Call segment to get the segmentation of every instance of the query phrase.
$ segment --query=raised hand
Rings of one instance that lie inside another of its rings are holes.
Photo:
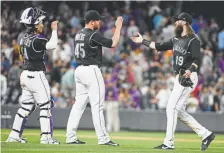
[[[121,28],[123,23],[123,18],[120,16],[119,16],[116,21],[115,24],[116,28]]]
[[[141,35],[139,32],[137,36],[134,36],[130,37],[131,40],[136,43],[142,43],[143,39],[142,35]]]
[[[53,30],[57,30],[57,27],[58,21],[53,21],[51,24],[51,29]]]

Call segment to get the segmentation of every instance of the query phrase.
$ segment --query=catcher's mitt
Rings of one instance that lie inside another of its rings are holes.
[[[183,75],[185,74],[185,70],[184,69],[180,69],[179,74],[179,82],[182,86],[186,87],[190,87],[193,88],[193,83],[190,78],[185,78]]]

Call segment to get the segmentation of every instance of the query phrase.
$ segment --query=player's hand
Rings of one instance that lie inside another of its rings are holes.
[[[134,36],[130,37],[133,42],[138,43],[142,43],[143,39],[142,35],[139,33],[138,32],[137,36]]]
[[[121,28],[123,23],[123,18],[120,16],[119,16],[116,21],[115,24],[116,28]]]
[[[190,78],[191,74],[190,70],[186,70],[184,75],[182,75],[186,78]]]
[[[51,29],[53,30],[57,30],[57,27],[58,21],[53,21],[51,24]]]

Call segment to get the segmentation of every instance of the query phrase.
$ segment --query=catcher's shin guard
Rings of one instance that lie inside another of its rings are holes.
[[[33,102],[25,102],[27,103],[22,103],[22,107],[18,110],[16,115],[15,118],[13,125],[11,134],[9,134],[13,137],[21,137],[27,121],[28,117],[35,109],[35,103]]]
[[[42,104],[40,104],[40,114],[39,118],[41,130],[41,133],[42,137],[46,135],[47,136],[52,135],[53,124],[52,120],[51,109],[51,101],[48,101]]]

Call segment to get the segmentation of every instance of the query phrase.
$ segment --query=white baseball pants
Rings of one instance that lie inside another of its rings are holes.
[[[50,87],[43,71],[32,71],[24,70],[21,74],[20,78],[20,82],[22,89],[22,94],[21,99],[22,103],[21,107],[17,112],[13,125],[11,133],[10,133],[9,137],[16,138],[21,137],[25,126],[25,124],[29,116],[35,109],[36,104],[40,106],[40,114],[39,118],[41,131],[41,139],[43,139],[48,138],[52,136],[53,128],[53,122],[51,112],[50,88]]]
[[[110,139],[108,133],[106,132],[104,116],[103,111],[103,105],[105,98],[105,86],[103,77],[100,69],[95,65],[92,65],[88,66],[80,66],[75,70],[76,92],[76,101],[71,110],[67,125],[67,129],[66,140],[67,143],[72,142],[77,139],[77,137],[76,133],[80,120],[88,102],[89,101],[91,106],[92,116],[93,122],[98,140],[98,144],[103,144],[109,141],[110,141]]]
[[[177,118],[178,118],[184,123],[197,133],[199,137],[201,137],[203,139],[210,135],[212,133],[209,131],[195,120],[191,115],[186,112],[187,99],[196,86],[198,82],[198,77],[196,72],[193,72],[190,77],[193,83],[194,83],[193,88],[189,87],[184,87],[181,85],[180,84],[178,80],[179,76],[177,74],[176,78],[172,92],[168,101],[168,102],[166,110],[167,118],[167,123],[166,136],[163,143],[164,144],[170,147],[174,147],[174,134],[176,127],[177,122]]]

